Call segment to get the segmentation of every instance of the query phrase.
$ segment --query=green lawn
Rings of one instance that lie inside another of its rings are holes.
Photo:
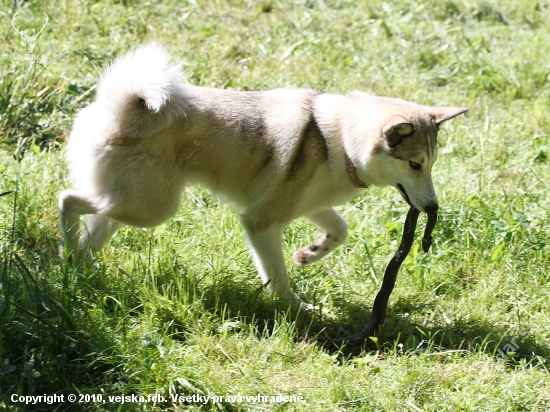
[[[550,195],[550,2],[546,0],[440,0],[174,1],[44,1],[0,0],[0,200],[0,409],[122,411],[144,410],[455,411],[550,411]],[[317,343],[316,335],[341,337],[365,328],[386,264],[397,249],[407,207],[395,189],[368,188],[359,198],[338,208],[351,227],[348,241],[334,253],[306,270],[293,267],[293,252],[317,236],[317,230],[301,219],[285,230],[284,247],[293,287],[300,296],[324,309],[316,313],[298,313],[264,291],[248,253],[236,213],[200,188],[186,188],[180,214],[154,230],[123,228],[88,268],[74,267],[56,258],[59,239],[57,196],[69,185],[62,149],[75,113],[91,101],[102,67],[116,55],[150,39],[162,42],[182,65],[189,83],[238,90],[304,87],[342,94],[357,89],[373,94],[399,97],[428,105],[468,106],[470,111],[442,127],[434,179],[441,207],[431,252],[423,254],[419,239],[426,217],[420,219],[418,239],[399,274],[383,330],[367,347],[326,350]],[[23,404],[21,396],[64,395],[64,402]],[[29,43],[12,27],[27,35],[43,27],[45,11],[50,18],[29,56]],[[74,403],[67,400],[68,394],[78,395]]]

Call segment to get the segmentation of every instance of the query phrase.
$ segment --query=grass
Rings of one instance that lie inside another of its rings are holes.
[[[0,234],[1,256],[0,311],[0,410],[190,410],[541,411],[550,409],[550,328],[550,199],[549,194],[550,76],[550,4],[546,1],[512,0],[505,2],[467,0],[343,1],[337,0],[275,1],[30,1],[2,0],[0,11],[1,70],[0,77]],[[294,289],[308,301],[321,303],[324,313],[297,313],[263,291],[249,256],[236,213],[199,188],[186,189],[180,214],[154,230],[122,229],[90,267],[72,267],[55,257],[59,240],[57,196],[68,184],[62,150],[75,113],[93,99],[96,79],[109,59],[133,46],[153,39],[161,41],[182,64],[190,84],[247,90],[305,86],[339,94],[358,89],[374,94],[396,96],[426,104],[468,106],[469,113],[446,124],[439,134],[440,154],[434,171],[441,212],[431,253],[424,255],[416,244],[400,272],[383,330],[368,347],[329,351],[318,346],[316,335],[343,336],[364,328],[384,269],[397,247],[407,207],[393,189],[372,188],[339,209],[351,227],[345,245],[321,262],[306,269],[292,268],[292,252],[313,238],[317,231],[299,219],[285,231],[284,249]],[[41,28],[43,10],[51,17],[28,61],[27,45],[9,24],[16,9],[20,10],[20,28]],[[12,401],[12,396],[37,396],[79,394],[85,402],[26,405]],[[111,402],[107,396],[161,394],[167,402]],[[300,396],[303,402],[261,403],[226,396]],[[203,405],[183,397],[194,395],[224,397]]]

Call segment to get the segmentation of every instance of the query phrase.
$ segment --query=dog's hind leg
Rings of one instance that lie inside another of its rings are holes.
[[[70,190],[65,190],[60,194],[59,201],[60,225],[63,238],[63,248],[60,252],[61,257],[63,257],[65,247],[68,251],[69,256],[73,256],[79,252],[80,224],[80,216],[86,214],[92,214],[97,213],[97,209],[90,199],[76,191]]]
[[[309,309],[309,305],[304,303],[291,287],[286,268],[282,247],[282,235],[283,229],[287,226],[282,224],[273,225],[264,230],[253,229],[250,225],[247,224],[246,217],[241,215],[241,221],[247,235],[250,250],[256,267],[263,283],[271,294],[276,293],[293,304],[297,304]]]
[[[311,244],[298,250],[295,256],[295,264],[300,267],[317,261],[333,251],[337,247],[345,241],[347,234],[347,224],[338,213],[334,209],[330,208],[304,217],[326,232],[326,233]]]
[[[86,259],[91,251],[98,251],[104,243],[116,233],[123,225],[122,223],[103,215],[89,215],[86,224],[86,230],[83,236],[80,238],[79,245],[83,259]]]

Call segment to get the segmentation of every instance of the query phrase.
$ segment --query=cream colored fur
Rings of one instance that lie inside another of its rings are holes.
[[[97,250],[124,224],[142,227],[156,226],[177,212],[184,185],[201,184],[238,209],[256,266],[269,291],[279,293],[292,302],[302,302],[290,286],[281,246],[283,229],[296,217],[304,216],[326,234],[297,252],[295,262],[299,266],[315,262],[344,242],[348,226],[332,207],[359,195],[360,190],[353,183],[396,187],[407,201],[423,212],[437,210],[437,200],[431,178],[431,169],[437,157],[436,135],[440,123],[464,112],[464,108],[427,107],[397,99],[370,96],[357,92],[344,96],[325,94],[312,90],[277,90],[257,92],[243,92],[197,87],[183,83],[178,69],[170,64],[170,58],[160,46],[151,43],[116,59],[101,78],[95,100],[77,115],[66,150],[74,190],[61,192],[59,203],[61,227],[66,252],[78,259],[89,257],[91,251]],[[89,215],[85,231],[81,233],[79,221],[81,215]],[[351,161],[352,169],[346,167],[346,157]]]

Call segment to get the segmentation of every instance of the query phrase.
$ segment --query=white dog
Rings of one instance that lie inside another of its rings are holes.
[[[76,190],[65,190],[59,198],[61,228],[66,250],[77,258],[86,258],[92,250],[97,250],[124,224],[142,227],[156,226],[178,212],[182,187],[197,182],[237,207],[260,276],[270,292],[276,292],[292,302],[302,302],[290,286],[282,250],[282,231],[294,219],[302,215],[327,233],[296,253],[295,263],[300,266],[319,260],[345,241],[348,226],[332,207],[358,195],[361,189],[373,185],[396,187],[407,202],[421,211],[435,212],[438,204],[431,177],[432,167],[437,157],[436,135],[440,124],[464,112],[466,108],[423,106],[397,99],[371,96],[358,92],[343,96],[327,94],[312,90],[278,90],[254,92],[240,92],[192,86],[181,82],[179,69],[170,65],[168,54],[158,45],[150,44],[124,55],[109,66],[100,80],[95,101],[80,112],[75,121],[67,147],[70,171]],[[80,234],[79,215],[89,215],[85,232]]]

